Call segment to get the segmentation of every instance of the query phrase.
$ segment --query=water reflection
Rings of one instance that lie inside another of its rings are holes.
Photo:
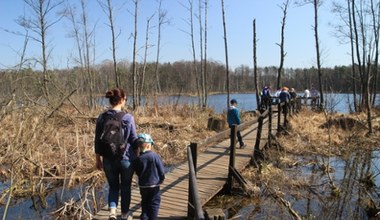
[[[273,174],[271,180],[264,180],[257,176],[253,179],[248,179],[252,182],[257,184],[261,190],[257,195],[251,196],[243,195],[237,188],[234,196],[230,197],[225,195],[214,198],[206,207],[222,207],[226,211],[228,218],[241,219],[294,219],[297,214],[304,219],[368,219],[376,214],[380,210],[375,207],[379,205],[380,199],[380,193],[378,187],[380,183],[380,171],[379,167],[380,161],[380,151],[365,151],[359,150],[342,158],[336,157],[329,158],[318,156],[289,156],[291,160],[299,162],[297,166],[289,167],[281,167],[286,178],[280,180],[278,175]],[[251,169],[250,172],[257,172],[257,169]],[[287,207],[285,201],[289,202],[289,207]],[[227,201],[236,201],[231,203]],[[326,172],[328,169],[330,173]],[[292,213],[293,210],[296,214]]]

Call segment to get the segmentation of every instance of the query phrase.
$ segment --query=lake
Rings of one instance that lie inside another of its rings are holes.
[[[346,113],[350,113],[350,108],[353,109],[353,94],[348,94],[326,93],[325,96],[326,110],[330,112]],[[230,99],[235,98],[238,102],[238,107],[243,111],[252,111],[257,109],[256,101],[256,97],[255,93],[240,93],[236,94],[230,94]],[[194,96],[161,96],[157,97],[157,103],[164,105],[168,104],[173,105],[177,103],[182,104],[198,105],[198,98]],[[212,108],[217,113],[222,113],[227,107],[227,94],[217,94],[213,95],[208,95],[208,107]],[[150,105],[154,100],[147,100],[147,104]],[[130,97],[128,100],[128,105],[132,105]],[[378,96],[376,103],[379,103],[379,96]],[[145,98],[141,102],[146,103]],[[103,100],[102,103],[106,103],[107,100]],[[301,96],[304,94],[299,94],[297,95]]]

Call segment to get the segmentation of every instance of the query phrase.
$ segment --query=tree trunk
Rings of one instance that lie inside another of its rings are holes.
[[[281,43],[276,45],[279,45],[280,49],[280,64],[278,69],[277,80],[277,88],[280,88],[281,86],[281,76],[283,69],[284,59],[286,55],[284,51],[284,35],[286,20],[287,12],[289,1],[290,0],[287,0],[281,8],[283,10],[283,14],[281,30]]]
[[[318,12],[320,0],[314,0],[314,31],[316,50],[317,68],[318,74],[318,78],[320,97],[320,108],[324,108],[324,101],[323,88],[323,84],[322,79],[323,79],[321,67],[321,59],[319,43],[318,26]]]
[[[139,0],[133,0],[135,6],[134,17],[134,26],[133,45],[133,61],[132,65],[133,77],[133,90],[132,94],[133,98],[133,109],[135,110],[137,107],[137,98],[138,100],[137,93],[137,63],[136,59],[137,53],[137,36],[138,30],[137,32],[138,14],[138,4]]]
[[[230,94],[230,84],[229,86],[230,81],[228,59],[228,52],[227,35],[226,26],[225,17],[224,4],[224,0],[221,0],[222,12],[223,25],[224,37],[225,56],[226,68],[226,80],[227,98],[227,107],[229,106]]]
[[[254,73],[254,81],[256,93],[256,105],[258,109],[260,102],[260,98],[258,84],[257,68],[257,64],[256,47],[256,21],[254,18],[253,23],[253,55]]]
[[[350,1],[351,0],[347,0],[348,11],[349,21],[350,42],[351,52],[351,61],[352,81],[353,97],[354,107],[354,111],[357,112],[358,110],[357,100],[356,95],[356,83],[355,64],[354,45],[353,29],[352,18],[351,10]]]

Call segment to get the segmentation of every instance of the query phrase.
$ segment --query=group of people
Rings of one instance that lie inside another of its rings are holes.
[[[295,99],[298,96],[294,88],[288,89],[290,88],[286,87],[278,88],[275,93],[271,95],[270,87],[269,86],[265,86],[261,92],[260,97],[260,105],[259,110],[263,110],[267,109],[268,106],[272,104],[276,104],[284,102],[286,103],[290,101],[291,99]],[[316,101],[319,96],[319,94],[317,90],[313,87],[312,86],[311,91],[309,89],[305,88],[303,96],[304,100],[304,104],[307,104],[309,98],[310,100],[311,98],[312,106]]]
[[[297,94],[294,88],[289,89],[289,88],[285,86],[281,88],[278,88],[274,94],[272,96],[271,91],[269,86],[265,86],[261,92],[260,97],[260,105],[259,109],[261,110],[265,110],[267,109],[269,105],[281,103],[288,103],[291,99],[295,99],[297,96]]]
[[[131,191],[132,178],[135,172],[137,174],[141,197],[141,214],[140,219],[148,219],[150,220],[157,219],[161,200],[160,189],[160,184],[162,184],[165,178],[165,169],[161,159],[152,149],[154,142],[150,134],[137,134],[134,118],[131,114],[122,112],[127,99],[126,93],[121,88],[116,88],[106,92],[105,98],[108,98],[111,108],[107,110],[99,115],[96,122],[95,139],[96,169],[104,170],[109,187],[108,197],[109,215],[109,219],[117,219],[116,211],[118,207],[119,197],[119,192],[121,197],[121,219],[125,220],[134,219],[130,211]],[[121,131],[123,139],[122,147],[118,151],[120,156],[116,156],[106,153],[102,139],[105,134],[105,124],[108,118],[120,115]]]

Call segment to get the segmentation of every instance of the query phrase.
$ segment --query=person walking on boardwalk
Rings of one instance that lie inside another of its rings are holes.
[[[303,97],[305,100],[304,99],[304,104],[307,105],[309,97],[310,97],[310,91],[306,88],[305,88]]]
[[[279,96],[280,102],[280,103],[284,103],[286,104],[282,106],[282,111],[283,113],[287,113],[287,109],[289,107],[287,106],[291,98],[291,96],[289,92],[288,93],[288,89],[287,87],[283,87],[281,92]]]
[[[231,104],[228,109],[227,112],[227,121],[230,129],[234,125],[240,125],[241,123],[240,112],[238,108],[237,107],[238,103],[236,99],[231,99],[230,104]],[[240,132],[238,129],[237,133],[237,137],[240,145],[240,148],[244,148],[245,146]]]
[[[160,192],[160,184],[162,184],[165,178],[165,169],[163,165],[162,161],[158,154],[157,154],[152,151],[152,147],[154,144],[152,137],[148,134],[139,134],[136,142],[136,146],[140,149],[140,154],[138,158],[133,162],[133,168],[136,173],[138,177],[138,182],[140,190],[141,198],[141,213],[140,220],[155,220],[158,218],[158,214],[160,206],[161,197]]]
[[[265,86],[262,91],[261,94],[260,110],[266,111],[264,110],[268,109],[268,106],[271,105],[271,100],[270,87],[266,86]]]
[[[104,170],[109,187],[108,199],[109,213],[109,219],[118,219],[116,214],[119,198],[119,190],[121,197],[121,219],[131,219],[129,212],[131,197],[131,185],[133,173],[132,171],[131,162],[136,159],[136,153],[132,146],[137,138],[136,128],[134,118],[131,114],[121,111],[126,102],[126,94],[121,88],[116,88],[106,92],[105,98],[108,98],[111,108],[107,110],[99,115],[96,122],[95,139],[96,169]]]

